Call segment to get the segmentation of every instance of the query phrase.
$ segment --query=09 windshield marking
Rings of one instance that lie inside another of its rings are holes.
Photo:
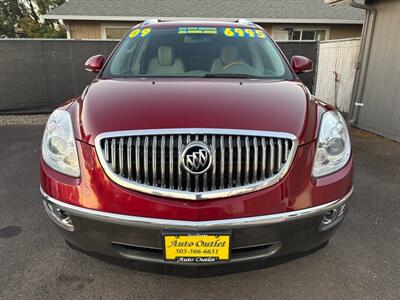
[[[107,78],[163,77],[229,78],[282,79],[292,80],[293,76],[281,54],[267,34],[262,30],[254,28],[224,27],[177,26],[177,27],[160,28],[140,27],[134,28],[125,38],[119,46],[107,64],[100,77]]]
[[[139,28],[134,30],[129,34],[130,39],[131,38],[141,37],[145,37],[152,32],[151,28],[146,28],[142,30],[142,29]]]

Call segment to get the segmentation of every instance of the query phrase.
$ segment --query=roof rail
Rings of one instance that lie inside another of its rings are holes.
[[[159,19],[155,18],[149,18],[151,19],[146,19],[142,24],[142,25],[146,25],[158,23],[159,21]]]
[[[238,20],[237,19],[237,23],[245,25],[254,26],[254,27],[256,26],[255,23],[254,24],[251,20],[243,18],[242,18]]]

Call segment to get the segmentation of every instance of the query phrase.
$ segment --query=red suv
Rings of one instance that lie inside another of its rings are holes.
[[[170,264],[200,265],[225,264],[279,256],[311,249],[327,242],[344,217],[352,190],[352,161],[350,140],[345,121],[337,111],[314,98],[295,73],[312,71],[312,62],[302,56],[294,56],[289,64],[280,50],[262,28],[246,20],[235,22],[163,22],[152,19],[133,28],[119,44],[106,62],[103,55],[92,56],[86,63],[86,69],[99,74],[80,96],[65,103],[50,116],[43,137],[41,163],[41,191],[48,216],[60,227],[62,235],[71,244],[83,250],[132,260]]]

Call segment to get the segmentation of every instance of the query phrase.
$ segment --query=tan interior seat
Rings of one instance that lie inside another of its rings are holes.
[[[212,65],[211,69],[211,73],[220,73],[229,65],[235,62],[244,62],[244,61],[239,55],[239,49],[235,46],[229,45],[227,45],[222,48],[221,53],[219,58],[215,59]]]
[[[173,47],[167,46],[160,46],[158,49],[158,56],[151,59],[149,65],[147,73],[150,75],[165,75],[180,74],[185,72],[184,64],[180,58],[176,58],[175,52]]]

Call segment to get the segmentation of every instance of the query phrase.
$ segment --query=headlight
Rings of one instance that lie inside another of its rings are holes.
[[[348,163],[351,153],[351,148],[348,129],[345,121],[339,112],[331,111],[324,114],[322,118],[314,163],[313,170],[313,177],[319,177],[327,175],[339,170]]]
[[[75,177],[80,177],[80,172],[79,163],[71,119],[68,112],[61,110],[55,110],[51,115],[47,123],[42,142],[42,156],[45,162],[52,168],[64,174]]]

